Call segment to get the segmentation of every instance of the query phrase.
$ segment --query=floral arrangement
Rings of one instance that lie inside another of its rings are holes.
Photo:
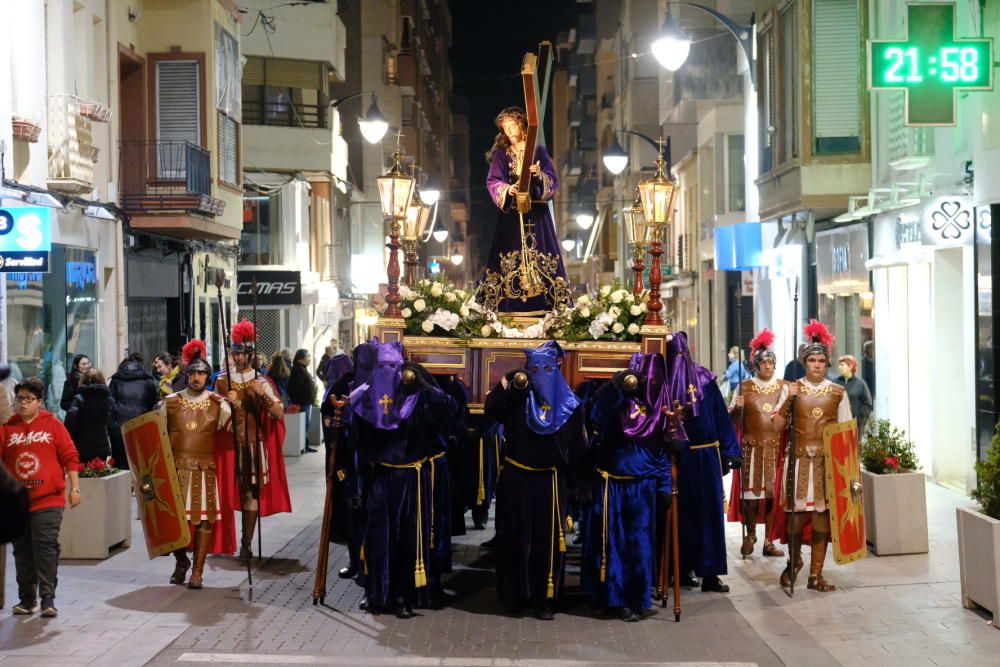
[[[1000,519],[1000,429],[993,436],[990,447],[985,458],[974,464],[978,482],[977,488],[971,492],[971,497],[979,503],[982,513],[995,519]]]
[[[638,298],[631,290],[622,288],[618,282],[604,286],[592,294],[585,294],[578,297],[574,306],[560,314],[554,313],[547,330],[554,337],[570,341],[587,340],[605,340],[628,341],[638,339],[640,330],[648,313],[648,291],[644,291]]]
[[[400,284],[401,307],[407,335],[435,335],[468,338],[475,336],[486,336],[498,332],[492,326],[496,324],[502,327],[500,320],[494,313],[488,312],[464,290],[437,280],[422,279],[413,288]],[[488,328],[488,333],[483,332]]]
[[[916,471],[920,467],[915,451],[915,446],[903,430],[895,428],[887,419],[873,419],[868,423],[861,446],[861,459],[866,470],[874,474],[891,474]]]
[[[80,478],[100,478],[107,477],[121,471],[115,467],[115,462],[113,458],[109,457],[107,459],[101,458],[95,458],[85,464],[82,464],[78,473]]]
[[[294,404],[290,404],[284,407],[284,414],[297,414],[301,412],[301,406]]]

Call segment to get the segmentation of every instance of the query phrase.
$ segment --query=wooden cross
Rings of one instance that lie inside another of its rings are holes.
[[[384,394],[382,398],[378,401],[383,407],[384,411],[384,415],[389,415],[389,406],[395,402],[388,394]]]
[[[538,54],[530,52],[525,54],[522,64],[521,74],[525,99],[525,109],[527,120],[527,128],[524,152],[518,180],[518,196],[517,201],[518,211],[523,214],[529,212],[531,207],[530,190],[530,168],[533,163],[536,147],[545,145],[543,124],[549,88],[553,57],[552,52],[552,42],[544,41],[539,44]]]
[[[543,403],[540,408],[542,413],[540,417],[540,421],[544,422],[546,420],[547,414],[551,409],[550,405],[546,403]]]
[[[647,416],[647,408],[644,404],[636,403],[630,415],[630,418],[635,418],[639,416]]]

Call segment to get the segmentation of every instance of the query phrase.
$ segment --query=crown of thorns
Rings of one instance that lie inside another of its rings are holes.
[[[522,124],[527,124],[527,117],[525,111],[518,107],[508,107],[500,112],[495,119],[495,123],[497,127],[502,129],[502,122],[507,119],[512,119]]]

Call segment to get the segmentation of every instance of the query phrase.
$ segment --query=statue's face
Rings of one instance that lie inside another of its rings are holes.
[[[501,128],[507,138],[513,142],[517,142],[521,140],[523,133],[520,123],[515,119],[511,117],[506,117],[501,122]]]

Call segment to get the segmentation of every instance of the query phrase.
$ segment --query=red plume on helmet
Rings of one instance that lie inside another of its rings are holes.
[[[252,345],[255,340],[255,328],[253,323],[246,319],[244,319],[232,326],[231,335],[231,339],[233,343],[245,345]]]
[[[819,321],[811,318],[810,321],[804,328],[804,333],[808,341],[814,343],[819,343],[825,346],[828,350],[832,350],[835,338],[830,332],[826,325]]]
[[[770,348],[773,344],[775,336],[773,332],[766,328],[764,328],[755,338],[750,341],[749,346],[749,351],[753,352]]]
[[[207,349],[204,341],[197,339],[193,339],[184,345],[181,351],[181,356],[182,364],[186,366],[193,361],[198,359],[207,360]]]

